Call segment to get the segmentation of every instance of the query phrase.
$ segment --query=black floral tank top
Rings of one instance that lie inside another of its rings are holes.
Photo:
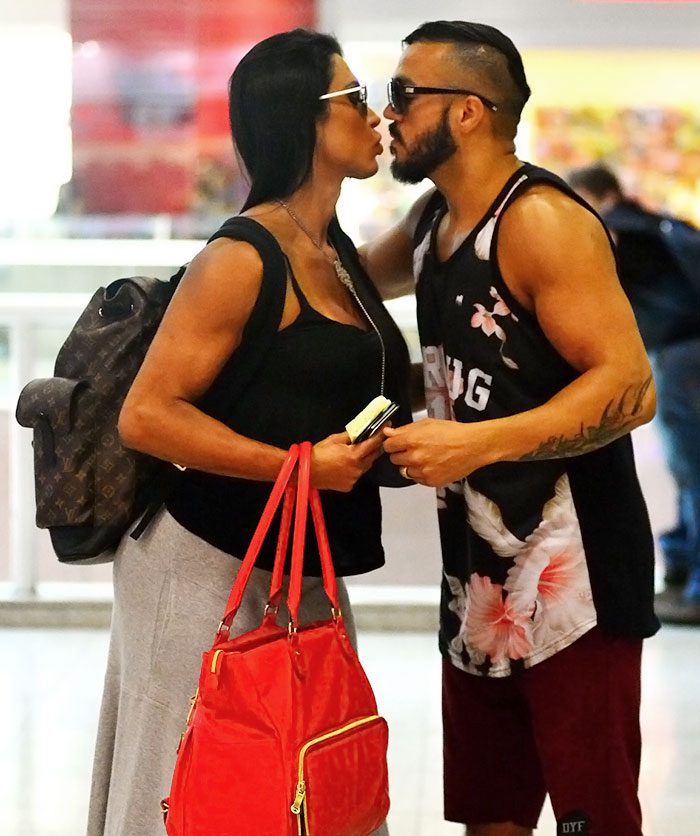
[[[438,511],[443,560],[440,642],[441,652],[463,671],[496,677],[509,675],[516,667],[531,666],[555,654],[597,624],[615,635],[650,635],[659,627],[653,614],[653,541],[635,470],[629,436],[577,458],[522,462],[500,462],[477,470],[467,478],[438,490]],[[447,206],[440,194],[431,200],[418,225],[415,242],[414,269],[428,413],[432,417],[469,423],[508,416],[543,404],[574,379],[577,374],[548,341],[535,318],[511,294],[499,271],[497,245],[500,219],[514,201],[535,183],[547,183],[578,199],[565,183],[546,170],[525,164],[513,174],[483,218],[446,262],[438,261],[434,237]]]

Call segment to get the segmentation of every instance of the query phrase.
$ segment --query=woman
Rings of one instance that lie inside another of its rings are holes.
[[[312,484],[321,490],[336,572],[340,576],[371,570],[383,564],[380,506],[374,464],[381,452],[381,434],[353,446],[343,428],[379,391],[406,404],[404,377],[409,364],[405,345],[356,259],[356,253],[333,219],[342,179],[374,175],[380,150],[377,115],[366,107],[366,94],[343,60],[338,42],[326,35],[296,29],[262,41],[245,56],[230,79],[229,104],[234,143],[252,184],[242,213],[271,233],[289,262],[281,320],[241,398],[214,417],[196,406],[213,390],[226,390],[263,282],[261,255],[250,243],[216,238],[191,262],[124,405],[119,430],[125,445],[188,468],[177,490],[138,541],[125,538],[114,563],[115,600],[112,635],[94,769],[88,836],[154,836],[163,830],[158,801],[168,794],[177,745],[197,681],[202,653],[211,643],[242,556],[291,442],[313,441]],[[275,542],[266,541],[231,632],[233,636],[259,626],[269,587]],[[304,622],[327,617],[328,603],[323,592],[317,548],[307,543],[301,617]],[[354,632],[345,586],[339,578],[339,596],[352,641]],[[346,254],[341,266],[337,248]]]

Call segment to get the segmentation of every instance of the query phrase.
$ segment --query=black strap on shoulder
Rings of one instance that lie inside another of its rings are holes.
[[[278,329],[282,318],[286,294],[287,266],[286,257],[272,234],[260,224],[250,218],[236,216],[226,220],[208,242],[224,237],[249,243],[259,252],[263,266],[261,288],[250,316],[244,328],[241,342],[210,387],[197,404],[201,410],[215,418],[224,418],[264,363],[268,348]],[[166,500],[176,488],[180,472],[177,468],[165,465],[150,490],[148,504],[138,524],[131,533],[131,538],[138,539]],[[171,279],[176,283],[182,278],[183,268]]]
[[[263,226],[250,218],[238,216],[227,219],[209,241],[224,237],[249,243],[257,250],[263,265],[262,283],[258,297],[244,329],[240,344],[208,391],[198,404],[201,409],[214,417],[224,416],[262,366],[266,357],[266,351],[279,328],[286,298],[287,260],[274,236]]]

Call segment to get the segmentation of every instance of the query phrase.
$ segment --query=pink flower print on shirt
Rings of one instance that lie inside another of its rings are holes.
[[[471,319],[471,325],[475,328],[481,328],[484,333],[488,336],[499,331],[503,334],[502,330],[497,324],[494,318],[495,310],[492,312],[487,311],[485,307],[479,303],[475,303],[474,307],[478,310],[473,315]],[[502,338],[499,334],[499,339],[505,340],[505,334]]]
[[[462,482],[469,524],[475,533],[489,544],[495,555],[508,561],[509,566],[503,587],[473,575],[462,593],[458,591],[458,581],[447,576],[452,599],[448,607],[460,617],[462,625],[449,650],[453,664],[476,674],[484,656],[499,642],[492,624],[497,623],[502,635],[505,625],[510,627],[504,633],[518,650],[524,637],[530,645],[524,658],[528,666],[570,641],[572,634],[580,635],[596,622],[596,617],[579,524],[567,475],[562,473],[555,486],[554,495],[543,506],[541,521],[531,533],[521,540],[510,531],[497,504],[473,488],[465,478]],[[491,675],[504,675],[510,666],[506,657],[497,665],[492,658]],[[462,647],[470,656],[469,664],[463,661]],[[472,627],[478,631],[476,638],[472,635]],[[472,605],[474,593],[479,599]]]
[[[493,315],[510,316],[516,323],[520,320],[515,316],[499,294],[495,287],[492,286],[489,292],[492,298],[497,300],[493,310]]]
[[[486,661],[486,655],[467,642],[466,633],[466,617],[468,605],[468,596],[469,584],[463,585],[459,579],[451,576],[444,572],[444,576],[450,591],[450,599],[447,608],[456,615],[460,624],[459,632],[453,638],[449,645],[448,650],[452,663],[464,671],[468,670],[463,657],[466,650],[470,659],[469,666],[479,667]]]
[[[571,594],[571,590],[586,589],[589,585],[587,567],[578,519],[567,474],[563,474],[556,482],[554,496],[544,505],[541,522],[525,540],[508,572],[505,588],[517,610],[531,612],[534,602],[538,603],[538,618],[548,607],[567,601]]]
[[[495,666],[509,659],[521,659],[532,649],[526,630],[532,611],[524,613],[515,611],[508,599],[503,597],[503,586],[492,582],[489,578],[473,574],[470,580],[468,602],[466,616],[466,633],[469,644],[489,657]]]
[[[511,358],[505,355],[504,350],[507,337],[504,330],[495,320],[495,316],[510,317],[517,322],[517,317],[512,313],[495,288],[491,287],[489,293],[496,301],[493,310],[488,311],[485,306],[479,303],[473,303],[476,310],[471,319],[471,327],[479,328],[488,336],[495,334],[501,344],[499,351],[501,358],[506,366],[513,369],[519,368],[516,362]]]
[[[532,620],[531,637],[535,647],[552,647],[558,644],[575,629],[580,629],[595,622],[595,611],[579,524],[567,475],[563,474],[557,482],[554,496],[544,506],[541,524],[525,539],[524,548],[516,555],[508,573],[504,587],[514,608],[523,613],[534,613]]]
[[[565,603],[569,591],[577,581],[579,554],[564,550],[552,556],[549,562],[540,575],[537,586],[538,594],[544,602],[552,604]]]

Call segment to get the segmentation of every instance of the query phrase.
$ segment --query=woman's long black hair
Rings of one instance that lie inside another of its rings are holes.
[[[343,54],[335,37],[303,29],[296,29],[266,38],[252,48],[242,59],[231,76],[229,83],[229,116],[234,145],[244,165],[251,184],[250,190],[242,211],[271,199],[287,197],[303,184],[310,174],[316,142],[316,124],[320,116],[328,112],[328,103],[318,98],[328,91],[333,73],[332,56]]]

